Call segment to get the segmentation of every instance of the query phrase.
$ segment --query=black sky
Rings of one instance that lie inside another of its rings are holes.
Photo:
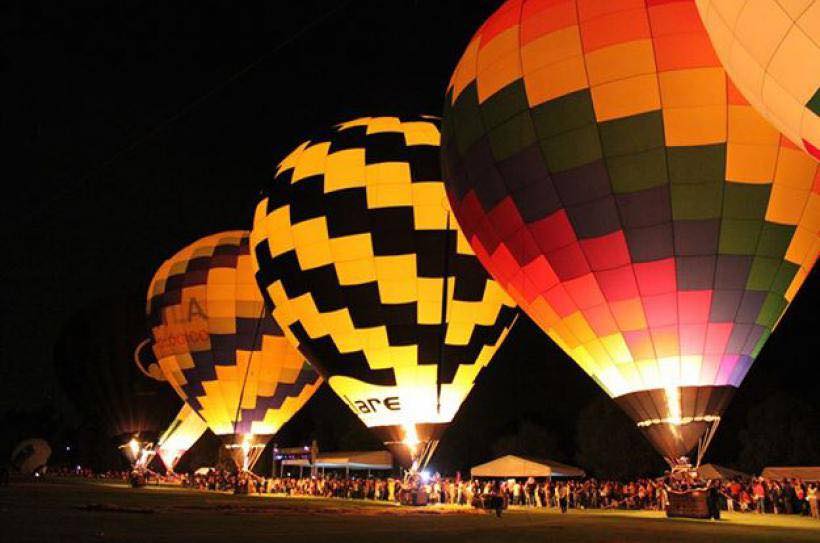
[[[66,2],[54,0],[4,3],[0,10],[0,67],[5,75],[3,127],[8,158],[3,179],[2,336],[0,340],[0,408],[43,403],[55,384],[50,364],[52,344],[63,320],[91,299],[144,288],[159,263],[180,248],[207,233],[236,228],[248,229],[259,188],[270,177],[273,165],[308,134],[358,115],[440,113],[444,89],[451,71],[473,32],[500,2],[395,0],[336,2],[197,2],[167,6],[152,2]],[[502,400],[519,388],[527,399],[510,409],[541,410],[541,419],[570,423],[572,414],[543,406],[542,396],[573,398],[569,405],[581,405],[602,393],[528,321],[511,336],[478,389],[479,401]],[[760,357],[727,416],[726,428],[744,416],[743,410],[774,390],[786,388],[816,404],[818,283],[816,272]],[[716,447],[732,447],[729,430]]]

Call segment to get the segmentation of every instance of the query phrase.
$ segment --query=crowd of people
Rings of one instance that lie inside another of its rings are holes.
[[[576,509],[666,510],[671,494],[698,488],[709,490],[718,499],[717,506],[722,510],[767,514],[805,514],[819,519],[820,484],[793,479],[770,480],[759,477],[748,480],[703,481],[668,477],[657,479],[641,479],[627,483],[594,479],[574,480],[537,480],[533,478],[522,480],[474,480],[434,476],[424,479],[420,476],[409,480],[390,477],[348,477],[333,475],[310,477],[262,477],[251,473],[217,469],[211,469],[197,473],[164,475],[154,474],[148,477],[148,483],[171,483],[201,490],[234,492],[240,494],[268,494],[374,500],[388,502],[399,501],[401,492],[412,491],[422,493],[429,504],[474,505],[481,496],[498,496],[506,506],[549,508],[564,511]],[[52,470],[55,475],[128,480],[129,471],[96,473],[88,469],[65,469]]]

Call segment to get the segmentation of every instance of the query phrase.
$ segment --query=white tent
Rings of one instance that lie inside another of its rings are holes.
[[[752,478],[749,474],[736,470],[715,464],[704,464],[697,468],[698,476],[703,480],[714,479],[729,480],[739,478],[743,480],[748,480]]]
[[[784,467],[765,467],[761,476],[768,479],[776,480],[796,478],[806,481],[820,481],[820,466],[788,466]]]
[[[585,477],[585,472],[579,468],[556,462],[551,460],[511,455],[505,455],[489,462],[475,466],[471,470],[471,477],[476,478],[517,478],[540,477]]]

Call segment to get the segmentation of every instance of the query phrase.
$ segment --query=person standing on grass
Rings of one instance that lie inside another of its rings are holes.
[[[765,514],[765,507],[766,491],[761,478],[758,478],[753,487],[753,496],[756,509],[756,512],[760,514]]]

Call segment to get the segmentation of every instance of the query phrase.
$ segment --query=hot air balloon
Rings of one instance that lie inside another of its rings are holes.
[[[47,464],[52,452],[52,451],[47,441],[37,438],[26,439],[17,444],[12,452],[10,464],[13,469],[18,473],[29,476],[34,475],[39,475],[45,473],[47,469]]]
[[[446,94],[442,134],[444,177],[455,216],[479,259],[531,318],[630,415],[659,452],[674,466],[698,444],[701,458],[728,402],[817,259],[820,222],[820,180],[815,163],[760,117],[730,84],[703,28],[693,0],[647,3],[622,0],[549,2],[508,0],[478,31],[456,67]]]
[[[820,161],[820,2],[813,0],[800,0],[789,2],[773,0],[759,0],[743,2],[731,2],[708,0],[697,0],[696,4],[715,50],[727,72],[744,97],[769,121],[792,141]]]
[[[188,449],[197,442],[207,429],[208,425],[188,404],[184,403],[178,414],[160,437],[156,446],[157,454],[165,465],[167,472],[173,472],[178,462]]]
[[[87,423],[98,427],[113,440],[135,469],[145,468],[153,457],[153,447],[162,429],[173,416],[175,401],[174,394],[164,385],[143,375],[133,361],[133,346],[145,333],[144,319],[140,307],[139,296],[126,293],[113,299],[105,299],[92,303],[72,316],[64,326],[54,350],[54,367],[64,389]]]
[[[149,288],[146,310],[153,338],[153,351],[164,376],[178,394],[208,425],[215,434],[222,437],[238,468],[245,470],[251,469],[269,440],[308,400],[321,384],[321,378],[288,342],[277,325],[264,309],[263,300],[255,283],[246,231],[230,231],[207,236],[186,247],[162,265],[156,273]]]
[[[331,387],[352,411],[392,449],[401,463],[415,469],[425,464],[435,450],[440,434],[455,415],[482,368],[488,364],[511,327],[515,313],[513,302],[483,269],[451,218],[440,173],[439,151],[440,131],[434,118],[367,117],[346,122],[302,144],[283,160],[257,207],[251,236],[258,282],[278,323],[301,352],[325,375]]]

